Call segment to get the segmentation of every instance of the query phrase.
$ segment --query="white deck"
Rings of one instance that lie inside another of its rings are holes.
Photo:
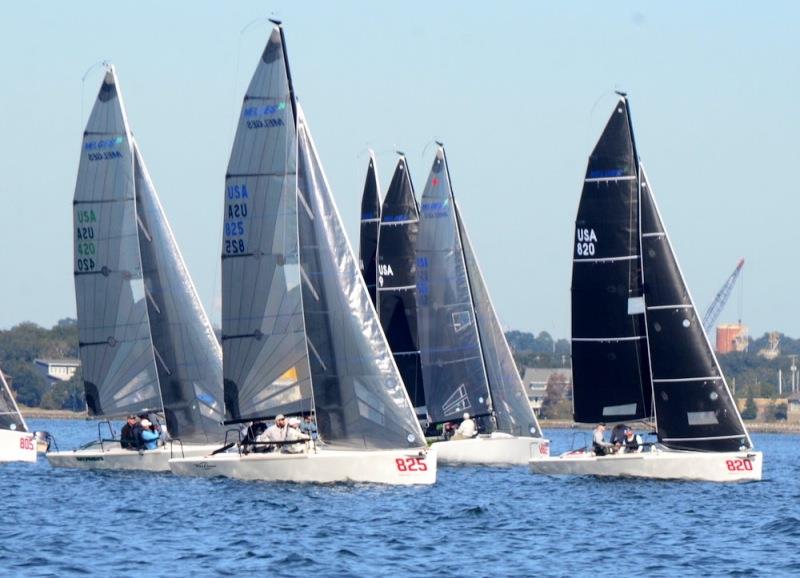
[[[437,451],[439,462],[446,465],[526,465],[532,457],[549,456],[549,441],[543,438],[521,437],[495,433],[491,435],[481,435],[474,438],[451,440],[433,443],[431,447]]]
[[[55,467],[67,467],[85,469],[136,470],[159,472],[166,472],[170,470],[168,461],[172,458],[205,455],[220,447],[220,444],[182,444],[178,442],[168,443],[153,450],[145,450],[141,451],[122,449],[118,442],[103,442],[102,444],[98,441],[86,447],[70,451],[48,452],[46,456],[51,465]]]

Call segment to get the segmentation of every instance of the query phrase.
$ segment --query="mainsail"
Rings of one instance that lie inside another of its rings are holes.
[[[221,352],[188,273],[143,160],[128,125],[115,71],[109,68],[87,126],[75,195],[75,278],[80,348],[87,404],[90,414],[111,417],[127,413],[164,412],[170,436],[189,442],[219,441],[222,434],[220,422],[223,418]]]
[[[88,413],[97,416],[117,416],[129,413],[160,411],[162,406],[151,340],[138,240],[132,136],[128,124],[114,69],[110,68],[106,74],[86,127],[73,204],[74,213],[75,249],[74,270],[80,353]]]
[[[377,255],[378,236],[381,213],[380,192],[374,155],[370,154],[370,158],[362,196],[361,207],[359,255],[359,265],[370,295],[373,305],[376,305]]]
[[[226,232],[236,211],[246,213],[235,229],[236,252],[223,250],[223,339],[226,400],[238,420],[265,418],[280,413],[315,413],[320,439],[333,448],[381,449],[423,446],[424,439],[383,334],[324,175],[304,115],[293,97],[281,27],[274,28],[248,90],[231,158],[226,193]]]
[[[419,211],[405,157],[400,156],[382,207],[378,244],[378,270],[377,309],[381,323],[408,393],[416,410],[421,411],[426,405],[421,368],[417,324],[417,291],[415,273],[415,249],[419,223]]]
[[[445,152],[440,145],[422,197],[420,227],[417,242],[417,278],[419,297],[418,320],[423,373],[429,417],[435,422],[460,418],[463,411],[479,416],[492,416],[494,420],[483,420],[487,431],[497,430],[517,435],[542,434],[531,408],[520,377],[492,303],[453,194]]]
[[[622,99],[613,113],[589,160],[576,221],[573,251],[572,294],[572,348],[574,391],[574,419],[579,422],[620,421],[645,418],[652,416],[651,391],[644,314],[639,238],[639,186],[636,154],[627,107]]]
[[[20,412],[15,399],[3,372],[0,370],[0,429],[12,430],[14,431],[27,432],[28,428]]]

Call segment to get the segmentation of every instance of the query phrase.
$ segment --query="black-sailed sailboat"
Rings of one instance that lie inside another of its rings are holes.
[[[543,438],[494,308],[454,196],[444,147],[439,144],[421,201],[420,221],[416,247],[416,275],[418,291],[418,322],[422,369],[429,420],[435,424],[460,421],[466,412],[477,424],[477,436],[464,438],[460,436],[433,444],[442,463],[526,465],[532,454],[549,453],[549,443]]]
[[[295,448],[262,440],[237,445],[236,451],[219,451],[204,458],[172,459],[169,466],[175,474],[206,477],[221,476],[250,480],[324,483],[353,481],[392,484],[432,484],[436,478],[435,452],[429,451],[377,317],[326,178],[304,113],[295,96],[282,28],[276,21],[245,95],[226,176],[225,203],[225,235],[222,253],[222,330],[225,400],[233,419],[228,423],[251,424],[275,419],[278,414],[306,418],[316,426],[317,438],[295,441]]]
[[[635,146],[628,99],[622,94],[589,160],[575,226],[572,287],[572,346],[574,393],[574,420],[581,423],[647,421],[654,429],[658,442],[600,456],[591,451],[570,452],[555,458],[530,460],[533,472],[719,481],[760,480],[763,458],[754,448],[695,308],[672,247]]]
[[[417,318],[417,290],[415,274],[415,249],[419,226],[419,209],[405,156],[401,152],[392,179],[382,206],[378,244],[377,311],[393,355],[418,418],[426,419],[425,400],[418,339]]]
[[[376,160],[371,150],[370,157],[362,195],[360,223],[359,265],[373,305],[376,305],[377,279],[377,259],[378,237],[381,218],[381,205],[379,184],[377,173]]]

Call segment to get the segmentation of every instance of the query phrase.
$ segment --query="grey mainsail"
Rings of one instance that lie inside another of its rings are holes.
[[[137,145],[134,142],[134,168],[140,249],[150,330],[166,422],[170,436],[189,442],[209,442],[220,441],[224,435],[221,426],[224,416],[222,393],[222,362],[221,349],[195,289]]]
[[[80,352],[88,413],[97,416],[110,416],[162,410],[162,406],[151,340],[137,233],[132,139],[114,69],[110,68],[106,74],[86,127],[73,204],[75,241],[74,271]]]
[[[304,117],[293,96],[282,33],[277,25],[273,30],[247,92],[229,166],[226,188],[226,230],[235,232],[225,237],[237,244],[223,246],[223,341],[226,402],[237,422],[270,417],[278,413],[312,414],[316,417],[320,440],[332,448],[370,449],[424,446],[423,435],[378,321],[356,259],[349,244]]]
[[[14,431],[27,432],[28,428],[20,412],[15,399],[3,372],[0,370],[0,429],[12,430]]]
[[[461,411],[469,411],[474,415],[491,415],[494,420],[483,420],[485,432],[497,430],[516,435],[542,435],[491,300],[454,196],[444,148],[440,145],[422,198],[420,228],[417,244],[417,283],[420,296],[418,314],[423,373],[428,411],[435,422],[461,418]]]

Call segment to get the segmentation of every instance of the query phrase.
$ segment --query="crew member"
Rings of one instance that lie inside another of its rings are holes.
[[[599,423],[595,428],[593,432],[592,445],[596,456],[604,456],[613,453],[615,449],[613,444],[605,441],[604,436],[606,428],[604,423]]]
[[[288,420],[288,427],[286,430],[286,441],[295,441],[302,440],[305,442],[311,438],[300,430],[300,419],[293,417]],[[285,444],[281,450],[285,453],[305,453],[307,450],[307,443],[293,443],[291,444]]]
[[[155,426],[147,419],[144,419],[140,422],[142,429],[140,436],[145,450],[155,450],[158,446],[158,441],[160,438],[160,434]]]
[[[275,422],[265,430],[263,434],[259,435],[257,439],[258,442],[278,442],[286,440],[287,430],[285,415],[280,414],[275,417]],[[274,451],[277,444],[271,444],[266,446],[266,452]]]
[[[474,421],[468,412],[463,413],[463,420],[456,430],[453,439],[467,439],[475,437],[477,434],[476,426]]]
[[[128,449],[135,450],[139,448],[140,444],[137,425],[137,419],[135,415],[127,416],[126,424],[121,428],[120,441],[122,449]]]
[[[625,437],[622,446],[625,453],[639,453],[643,451],[643,441],[640,435],[634,433],[633,429],[629,427],[625,429]]]

